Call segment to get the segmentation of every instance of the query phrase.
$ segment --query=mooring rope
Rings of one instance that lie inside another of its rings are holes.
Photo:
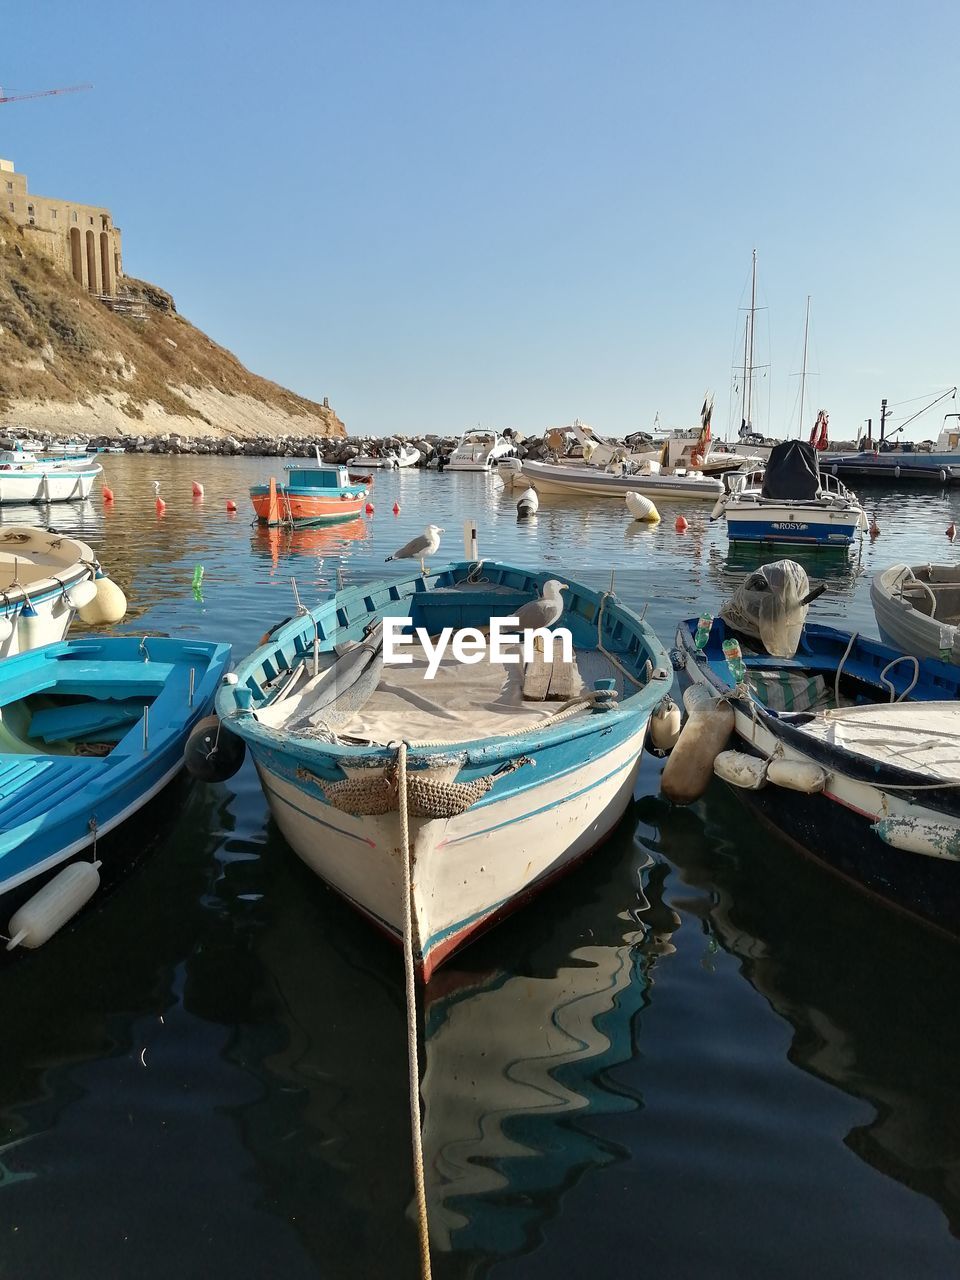
[[[407,744],[401,740],[398,748],[397,765],[398,796],[403,872],[403,940],[407,1026],[410,1114],[414,1179],[416,1195],[422,1278],[429,1280],[432,1274],[429,1240],[429,1230],[424,1175],[420,1105],[420,1081],[418,1055],[417,1003],[413,951],[412,857],[410,845],[406,762]]]

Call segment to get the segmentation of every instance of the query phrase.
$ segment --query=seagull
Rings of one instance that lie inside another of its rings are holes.
[[[429,572],[424,563],[425,558],[435,555],[439,549],[440,535],[445,532],[444,528],[431,524],[425,527],[423,534],[414,538],[409,542],[384,559],[387,561],[404,559],[419,559],[421,572],[425,574]]]
[[[542,597],[529,602],[521,607],[516,614],[520,630],[525,631],[531,629],[552,627],[562,615],[564,608],[561,591],[569,589],[569,585],[552,578],[543,583]]]

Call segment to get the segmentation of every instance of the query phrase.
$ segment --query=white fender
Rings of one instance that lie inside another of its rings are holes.
[[[70,605],[78,611],[95,599],[98,593],[97,584],[91,577],[70,586],[67,590],[66,595]]]
[[[723,750],[715,759],[713,768],[716,775],[729,784],[742,789],[757,790],[764,786],[766,781],[765,770],[765,760],[745,753],[733,750]]]
[[[693,685],[685,691],[683,700],[688,712],[688,718],[661,777],[661,790],[666,797],[677,804],[687,804],[700,798],[706,791],[713,773],[714,761],[725,746],[733,731],[735,719],[733,709],[728,703],[715,700],[705,686]]]
[[[725,511],[727,503],[727,495],[721,495],[718,499],[713,508],[710,515],[711,521],[718,519]]]
[[[649,731],[652,744],[657,750],[667,753],[673,750],[681,734],[681,712],[679,706],[667,696],[655,709],[650,718]]]
[[[909,816],[897,818],[881,818],[871,827],[886,844],[903,851],[953,861],[960,861],[960,825],[949,822],[938,822]]]
[[[11,950],[20,945],[30,948],[39,947],[76,914],[93,895],[100,883],[99,870],[100,863],[78,862],[67,866],[18,909],[9,922],[8,933],[10,938],[6,950]]]
[[[769,760],[766,771],[768,780],[781,787],[809,794],[822,791],[826,784],[827,776],[823,769],[811,762],[778,758]]]

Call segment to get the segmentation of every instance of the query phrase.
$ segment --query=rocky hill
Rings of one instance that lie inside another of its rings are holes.
[[[130,304],[122,311],[109,310],[45,257],[12,221],[0,214],[0,428],[34,434],[81,434],[114,438],[179,434],[191,438],[344,437],[345,426],[331,409],[301,397],[248,371],[237,359],[178,314],[172,297],[157,287],[126,277],[119,283]]]

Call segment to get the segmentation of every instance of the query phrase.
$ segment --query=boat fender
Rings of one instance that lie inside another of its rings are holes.
[[[668,695],[660,702],[651,715],[649,729],[649,740],[656,751],[666,754],[673,750],[679,738],[681,730],[681,711],[677,704]]]
[[[718,499],[713,508],[710,515],[710,520],[715,521],[724,513],[727,503],[727,495],[725,494]]]
[[[27,600],[20,612],[17,624],[17,644],[20,652],[26,652],[43,644],[46,638],[44,634],[45,623],[32,604]]]
[[[895,478],[899,479],[901,474],[901,469],[899,464],[896,464],[894,470]]]
[[[41,946],[86,904],[100,885],[99,862],[76,862],[63,869],[17,910],[9,922],[7,950],[12,950],[21,945],[32,949]]]
[[[947,479],[947,472],[945,468],[941,468],[939,472],[939,476],[941,483],[945,483]]]
[[[833,464],[830,469],[832,475],[837,477],[838,473],[838,468],[836,464]]]
[[[960,861],[960,825],[948,822],[935,822],[913,817],[881,818],[871,828],[887,844],[902,851],[953,861]]]
[[[96,594],[94,598],[78,609],[79,616],[85,622],[92,625],[110,625],[120,622],[126,613],[126,598],[121,588],[107,576],[101,576],[96,581]]]
[[[783,788],[809,794],[817,793],[823,791],[827,781],[827,775],[821,767],[811,762],[806,761],[777,758],[769,761],[766,772],[767,779],[772,783]]]
[[[184,764],[191,776],[205,782],[220,782],[230,778],[239,770],[245,755],[245,745],[242,739],[235,734],[214,714],[199,721],[189,735],[184,751]]]
[[[0,644],[5,643],[11,636],[15,628],[15,620],[8,615],[0,617]]]
[[[685,691],[683,700],[689,716],[661,776],[661,789],[664,795],[675,804],[688,804],[698,799],[705,793],[713,773],[714,761],[726,745],[734,729],[734,712],[729,703],[715,699],[703,685],[693,685]]]
[[[723,750],[714,761],[714,773],[725,782],[740,789],[757,790],[764,786],[766,782],[765,760],[745,753],[733,750]]]
[[[71,586],[64,594],[69,606],[76,610],[81,609],[96,598],[98,591],[97,582],[88,578]]]
[[[658,510],[653,502],[643,494],[631,491],[625,494],[625,503],[634,520],[654,524],[659,523],[661,518]]]

